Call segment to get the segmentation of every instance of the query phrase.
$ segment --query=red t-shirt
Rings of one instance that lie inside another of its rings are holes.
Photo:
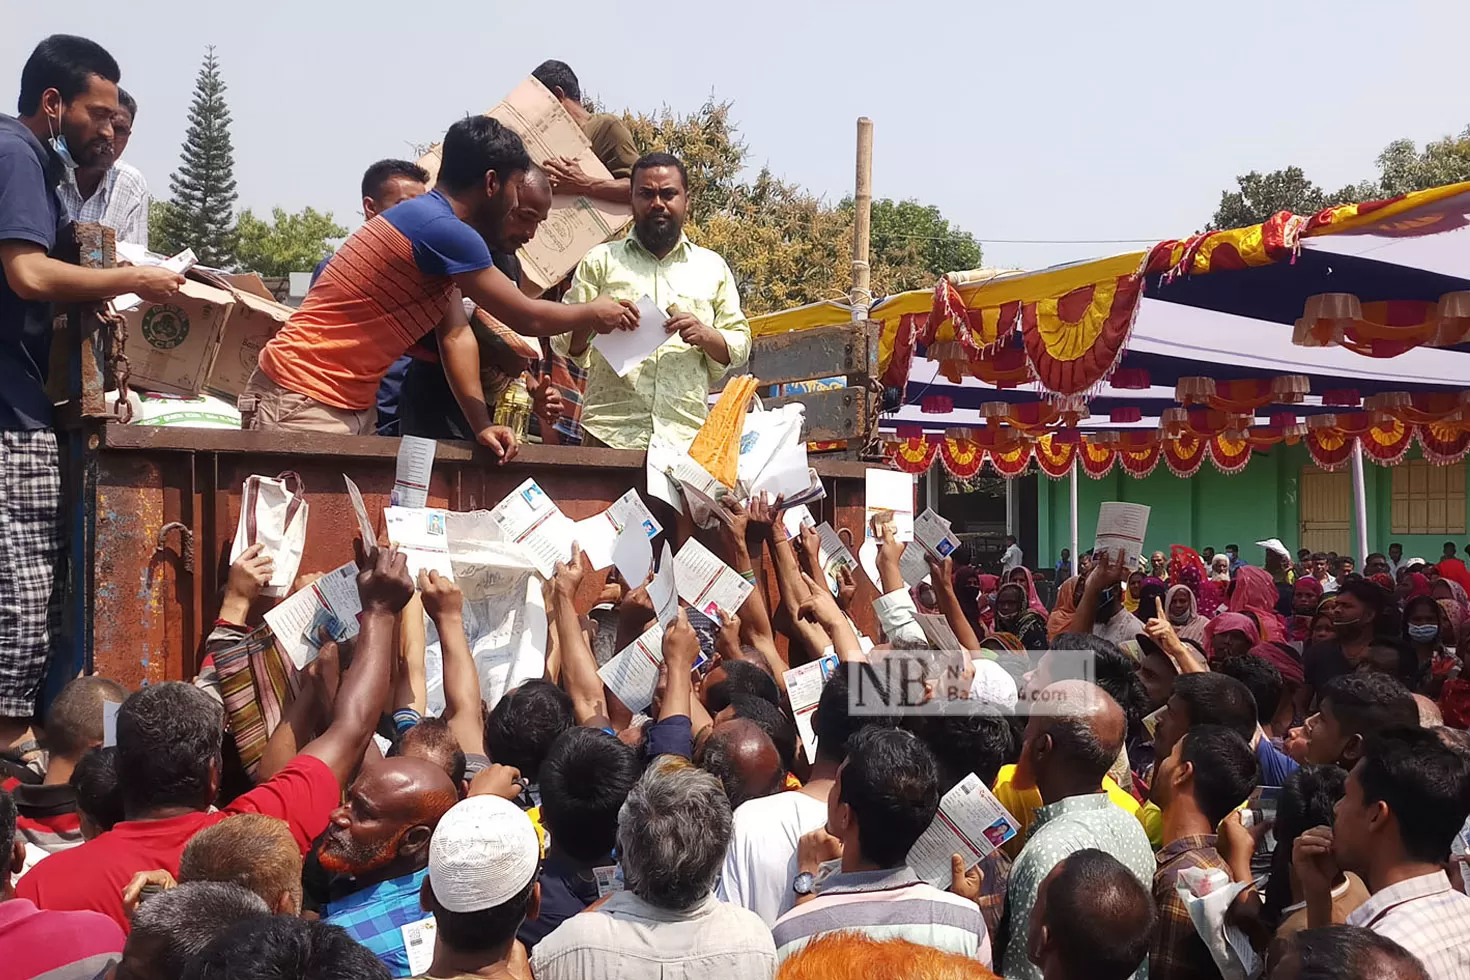
[[[0,977],[45,977],[57,980],[88,980],[99,975],[120,957],[126,937],[115,923],[98,913],[39,911],[24,898],[0,903]]]
[[[319,759],[300,754],[274,777],[232,802],[226,809],[212,813],[196,812],[159,820],[125,821],[87,843],[47,857],[17,881],[16,894],[47,910],[91,910],[106,914],[126,930],[130,927],[122,906],[122,891],[138,870],[165,869],[177,877],[179,861],[185,845],[195,833],[237,813],[258,813],[286,820],[303,854],[327,825],[331,813],[340,802],[341,789],[331,769]]]

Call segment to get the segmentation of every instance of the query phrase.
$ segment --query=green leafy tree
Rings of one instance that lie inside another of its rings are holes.
[[[227,88],[220,75],[219,64],[212,46],[208,49],[197,80],[179,169],[169,178],[172,200],[162,214],[160,243],[192,247],[202,264],[225,268],[233,264],[234,250],[232,218],[237,197],[229,126],[231,117],[223,96]]]
[[[296,214],[288,214],[283,208],[273,208],[272,222],[257,219],[249,208],[239,214],[235,233],[235,253],[239,267],[266,277],[284,276],[292,272],[310,271],[324,258],[335,251],[329,240],[347,236],[348,230],[334,222],[332,212],[320,213],[309,207]]]
[[[173,255],[182,250],[182,246],[171,236],[174,220],[171,215],[172,206],[169,201],[155,199],[150,202],[149,215],[149,250],[160,254]]]
[[[1426,188],[1470,180],[1470,125],[1457,136],[1448,136],[1426,145],[1422,152],[1417,151],[1413,142],[1406,139],[1397,140],[1389,144],[1376,160],[1381,173],[1379,183],[1383,196],[1392,196]]]

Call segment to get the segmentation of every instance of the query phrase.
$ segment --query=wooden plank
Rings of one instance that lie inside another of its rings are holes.
[[[860,439],[866,434],[866,425],[869,415],[868,394],[865,388],[846,387],[837,389],[786,396],[765,401],[766,406],[773,409],[789,403],[799,402],[806,407],[803,437],[808,441],[834,441]]]

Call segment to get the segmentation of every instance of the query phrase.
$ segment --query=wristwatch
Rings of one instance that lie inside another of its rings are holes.
[[[802,896],[812,894],[815,889],[815,881],[814,876],[811,872],[803,871],[794,876],[792,887],[795,894]]]

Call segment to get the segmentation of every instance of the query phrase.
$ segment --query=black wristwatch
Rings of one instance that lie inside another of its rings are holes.
[[[792,888],[795,894],[802,896],[812,894],[815,889],[815,881],[814,876],[811,872],[803,871],[797,874],[793,880]]]

